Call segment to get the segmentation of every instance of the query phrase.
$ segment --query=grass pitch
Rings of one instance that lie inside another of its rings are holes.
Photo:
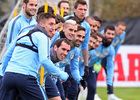
[[[114,87],[114,94],[118,97],[124,100],[140,100],[140,87]],[[105,87],[97,87],[97,92],[99,96],[102,100],[107,100],[108,95],[107,94],[107,88]],[[83,90],[81,93],[79,100],[86,100],[86,92],[87,94],[86,90]]]

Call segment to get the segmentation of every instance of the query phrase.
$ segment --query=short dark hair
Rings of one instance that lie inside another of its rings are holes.
[[[113,30],[115,31],[115,27],[112,25],[110,24],[106,26],[104,30],[105,33],[107,30],[107,29],[112,30]]]
[[[67,20],[71,19],[75,21],[76,21],[76,23],[80,25],[82,23],[80,21],[77,17],[71,16],[68,18],[67,19]]]
[[[95,20],[92,16],[86,16],[85,18],[86,22],[89,18]]]
[[[70,45],[71,48],[71,43],[68,39],[64,38],[62,38],[57,40],[56,40],[54,44],[53,43],[53,48],[55,44],[58,48],[61,46],[61,44],[63,41],[69,45]]]
[[[41,13],[44,13],[45,6],[44,5],[40,7],[39,6],[39,10],[38,8],[36,19],[38,23],[38,18]],[[48,5],[48,13],[50,13],[54,14],[54,11],[52,7]]]
[[[40,15],[39,13],[38,19],[38,23],[43,20],[45,19],[54,18],[55,20],[55,15],[50,13],[41,13]]]
[[[94,32],[95,35],[100,37],[103,38],[103,36],[100,32],[96,31],[98,32]]]
[[[23,0],[23,3],[27,4],[29,1],[30,0]]]
[[[101,24],[102,24],[102,20],[97,16],[95,16],[93,15],[92,17]]]
[[[79,4],[83,5],[87,5],[87,2],[84,0],[77,0],[74,5],[75,10],[77,8]]]
[[[65,20],[61,15],[57,14],[56,17],[56,24],[60,23],[60,22],[64,23],[65,21]]]
[[[97,39],[97,35],[95,34],[90,34],[90,37]]]
[[[68,3],[70,5],[68,1],[64,0],[63,0],[59,2],[57,6],[58,6],[59,9],[61,4],[62,3]]]
[[[37,13],[38,16],[40,13],[44,13],[45,6],[44,5],[40,7],[39,6]],[[54,11],[52,7],[48,5],[48,13],[50,13],[54,14]]]
[[[84,27],[80,26],[78,26],[77,29],[77,31],[83,30],[81,31],[86,31],[86,29]]]

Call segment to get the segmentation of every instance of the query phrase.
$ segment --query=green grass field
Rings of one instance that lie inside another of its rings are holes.
[[[123,99],[124,100],[140,100],[140,87],[115,87],[114,90],[114,94],[118,97]],[[98,87],[97,90],[97,92],[99,96],[102,100],[107,100],[107,95],[108,97],[106,87]],[[83,91],[81,95],[82,97],[81,96],[80,100],[86,100],[85,97],[86,92],[85,94],[84,91]]]

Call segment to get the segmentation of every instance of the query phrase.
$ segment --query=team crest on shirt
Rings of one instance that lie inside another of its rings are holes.
[[[88,58],[92,57],[90,56],[92,55],[88,55]]]
[[[72,53],[70,57],[72,59],[74,57],[74,53]]]
[[[122,39],[121,42],[123,43],[125,39]]]
[[[108,50],[105,50],[104,54],[106,55],[110,52]]]
[[[120,41],[120,39],[117,39],[116,43],[118,44]]]
[[[80,55],[78,58],[78,61],[80,61]]]
[[[81,56],[80,59],[81,62],[84,62],[83,56]]]

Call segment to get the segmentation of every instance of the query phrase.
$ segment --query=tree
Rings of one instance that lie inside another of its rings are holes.
[[[99,16],[102,20],[108,20],[106,21],[114,20],[118,20],[127,18],[131,18],[135,17],[140,16],[140,5],[139,7],[140,3],[140,0],[95,0],[97,1],[93,0],[90,0],[91,4],[90,2],[90,13],[91,15],[95,15]]]

